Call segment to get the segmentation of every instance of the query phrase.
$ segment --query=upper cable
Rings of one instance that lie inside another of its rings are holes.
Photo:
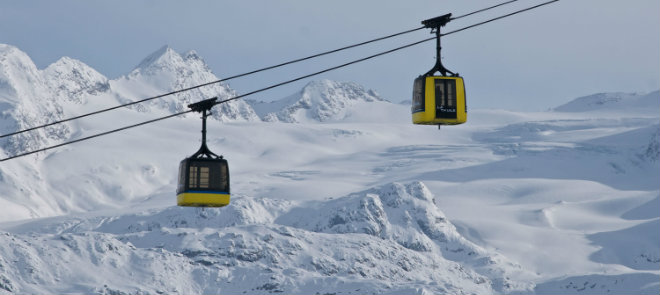
[[[197,85],[190,87],[177,90],[162,94],[131,102],[72,117],[48,123],[1,135],[0,138],[4,138],[39,129],[83,118],[117,109],[126,107],[167,96],[176,94],[219,83],[269,70],[300,62],[330,54],[376,42],[417,31],[426,28],[423,26],[419,27],[380,37],[362,42],[319,53],[270,66],[239,74]],[[456,17],[452,18],[452,20],[461,18],[485,11],[514,2],[519,0],[511,0],[496,5],[481,9]]]
[[[234,79],[277,68],[299,62],[330,54],[375,42],[391,38],[423,29],[425,27],[419,27],[417,28],[411,29],[362,42],[327,51],[305,57],[292,60],[274,65],[243,73],[224,78],[190,87],[177,90],[155,96],[150,97],[136,101],[119,105],[80,115],[56,121],[41,125],[28,128],[14,132],[5,134],[0,136],[2,138],[17,135],[26,132],[47,127],[82,118],[133,105],[160,98],[167,96],[176,94]]]
[[[374,58],[380,56],[391,53],[429,41],[437,39],[434,37],[425,39],[388,50],[336,66],[292,79],[250,92],[220,101],[215,102],[215,105],[224,103],[254,94],[307,78]],[[6,158],[0,159],[1,162],[52,149],[74,143],[83,141],[140,126],[193,112],[193,110],[188,110],[135,124],[81,138],[35,150],[11,156]],[[537,5],[516,11],[452,31],[441,35],[444,36],[459,32],[520,13],[559,1],[560,0],[552,0]],[[226,79],[199,85],[191,88],[187,88],[188,90],[230,79]],[[177,91],[151,98],[151,99],[185,91],[188,91],[183,89]],[[127,105],[123,105],[111,108],[114,109]],[[11,134],[1,136],[3,137],[10,136]],[[76,117],[68,119],[66,120],[72,120]],[[33,130],[41,127],[34,127]],[[21,133],[30,130],[26,130],[18,133]],[[230,77],[234,78],[241,75]],[[95,114],[90,112],[88,115]],[[417,30],[425,27],[422,27],[414,30]],[[133,104],[140,102],[134,102]]]

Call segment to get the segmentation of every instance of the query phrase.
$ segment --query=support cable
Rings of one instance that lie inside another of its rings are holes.
[[[353,61],[337,66],[313,73],[279,83],[263,88],[214,103],[216,105],[245,97],[253,94],[261,92],[297,81],[340,68],[393,52],[435,39],[435,37],[432,37],[396,48]],[[85,137],[74,140],[51,146],[32,151],[19,154],[9,157],[0,160],[0,162],[52,149],[98,137],[145,125],[151,123],[186,114],[194,111],[193,109],[166,116],[132,125]]]
[[[315,58],[345,50],[365,45],[371,43],[387,39],[417,31],[426,28],[424,26],[415,28],[377,38],[362,42],[327,51],[305,57],[292,60],[278,64],[239,74],[225,78],[197,85],[150,97],[136,101],[111,107],[88,113],[60,120],[41,125],[28,128],[14,132],[0,135],[0,138],[8,137],[35,130],[94,115],[125,107],[168,96],[223,82],[242,77],[273,69],[292,64]],[[514,2],[519,0],[511,0],[486,8],[471,12],[467,14],[456,17],[451,19],[457,19],[485,11],[497,7]]]
[[[240,95],[224,100],[215,102],[214,105],[217,105],[241,98],[300,80],[354,64],[397,51],[436,39],[436,37],[432,37],[411,43],[392,49],[346,63],[296,78],[275,84],[264,88]],[[150,120],[116,129],[77,139],[32,151],[19,154],[6,158],[0,159],[1,162],[56,148],[98,137],[118,132],[152,123],[186,114],[194,111],[189,110]],[[497,20],[549,4],[560,0],[551,0],[532,7],[520,10],[498,17],[442,34],[444,36],[456,33],[488,23]]]
[[[523,9],[507,14],[497,17],[481,22],[468,26],[446,33],[445,33],[440,36],[443,36],[455,33],[469,29],[475,27],[492,22],[493,21],[501,19],[517,14],[537,8],[543,6],[559,1],[560,0],[552,0],[534,6]]]
[[[190,87],[177,90],[140,100],[103,109],[85,114],[64,119],[37,126],[6,134],[0,136],[2,138],[17,135],[26,132],[47,127],[82,118],[129,106],[160,98],[171,95],[180,93],[215,84],[269,70],[307,60],[356,47],[383,40],[423,29],[425,27],[420,27],[389,35],[343,47],[297,59],[292,60],[275,65],[266,67],[221,79],[205,83]]]
[[[454,20],[469,16],[475,14],[482,12],[498,7],[508,4],[518,1],[519,0],[510,0],[496,5],[485,8],[478,10],[459,16],[451,18],[451,20]]]

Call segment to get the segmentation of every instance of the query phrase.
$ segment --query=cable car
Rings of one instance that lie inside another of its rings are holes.
[[[189,107],[194,111],[202,113],[203,124],[202,127],[202,144],[200,148],[196,153],[180,162],[177,191],[177,206],[200,207],[222,207],[228,205],[230,201],[230,188],[228,163],[226,159],[211,152],[206,145],[206,119],[217,98],[212,98],[189,105]]]
[[[441,59],[440,28],[451,20],[451,14],[447,14],[442,16],[422,21],[422,24],[436,33],[436,40],[437,58],[436,63],[432,69],[425,74],[420,76],[414,80],[411,111],[413,124],[436,125],[455,125],[467,122],[467,108],[464,82],[462,77],[446,69],[442,64]],[[438,71],[442,75],[434,75]]]

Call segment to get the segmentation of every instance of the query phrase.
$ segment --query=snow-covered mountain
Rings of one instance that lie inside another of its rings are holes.
[[[28,56],[17,48],[9,45],[0,44],[0,132],[4,134],[28,128],[35,125],[41,125],[56,120],[62,119],[64,114],[61,97],[58,91],[61,85],[66,88],[66,77],[61,77],[53,74],[58,66],[54,65],[51,71],[40,71]],[[33,132],[21,134],[10,138],[0,139],[0,144],[6,155],[12,155],[24,150],[32,150],[67,139],[70,132],[68,125],[62,124]],[[50,76],[56,81],[48,81]],[[59,65],[66,63],[60,60]],[[55,85],[55,89],[50,88]]]
[[[364,116],[364,108],[359,106],[360,105],[368,102],[370,107],[379,107],[379,103],[387,102],[379,96],[374,90],[367,90],[362,86],[352,82],[338,82],[325,79],[318,81],[313,81],[304,86],[302,90],[290,96],[271,102],[262,102],[250,101],[251,105],[263,120],[268,122],[279,121],[292,123],[295,122],[311,122],[344,121],[349,118]]]
[[[259,115],[289,123],[264,122],[249,114],[249,104],[235,113],[220,111],[216,119],[235,122],[227,125],[211,119],[208,126],[208,147],[230,161],[232,204],[219,210],[175,207],[177,163],[199,148],[199,116],[179,117],[0,164],[0,294],[51,293],[145,294],[161,293],[426,294],[449,293],[626,294],[656,294],[660,293],[660,120],[658,92],[598,104],[582,97],[552,111],[536,113],[472,109],[469,123],[440,130],[431,126],[411,125],[409,105],[388,103],[357,84],[323,80],[308,84],[299,94],[273,103],[253,103]],[[0,127],[5,133],[33,124],[27,116],[54,113],[67,117],[215,79],[195,53],[180,55],[165,46],[125,76],[111,81],[78,61],[65,58],[39,71],[24,53],[10,46],[3,46],[0,58]],[[50,136],[48,131],[32,134],[45,142],[74,139],[172,112],[198,97],[183,95],[64,124],[61,138]],[[200,96],[234,95],[225,84],[200,89]],[[3,141],[3,153],[19,148]]]
[[[147,57],[129,74],[111,82],[112,87],[116,90],[122,101],[131,101],[191,87],[219,80],[212,72],[200,56],[194,51],[189,51],[182,56],[169,47],[164,46]],[[200,100],[217,96],[219,100],[229,99],[237,94],[225,84],[216,83],[204,87],[173,95],[172,98],[151,101],[150,105],[169,110],[172,113],[180,112],[188,109],[187,105]],[[230,102],[219,105],[213,113],[213,117],[220,121],[255,121],[259,119],[253,109],[243,100],[235,100]],[[141,89],[137,93],[135,89]]]
[[[632,93],[623,93],[619,92],[613,93],[600,93],[578,98],[558,107],[554,108],[555,111],[566,112],[577,112],[600,111],[619,111],[629,109],[646,110],[655,115],[660,105],[660,90],[646,94]]]
[[[2,258],[16,266],[1,273],[3,290],[19,293],[37,293],[53,290],[72,292],[173,293],[299,293],[328,292],[361,294],[365,291],[383,293],[483,293],[531,290],[532,283],[512,281],[510,272],[518,272],[518,266],[473,244],[462,237],[433,202],[433,196],[421,182],[407,184],[394,183],[342,198],[309,204],[296,204],[268,199],[239,198],[226,210],[207,210],[172,207],[135,214],[119,216],[102,216],[85,219],[58,218],[53,220],[22,224],[1,237],[0,253],[11,254]],[[86,274],[92,269],[108,274],[95,279]],[[64,257],[47,254],[60,251]],[[40,237],[31,241],[30,235]]]
[[[166,46],[149,55],[131,73],[114,80],[110,80],[92,68],[77,60],[66,57],[60,59],[43,70],[39,70],[28,56],[18,48],[0,43],[0,121],[0,131],[4,134],[55,121],[74,115],[82,114],[87,110],[94,111],[100,108],[141,99],[218,80],[202,59],[193,50],[182,56]],[[71,134],[76,132],[76,126],[66,123],[4,139],[0,143],[7,155],[12,155],[20,151],[27,151],[58,143],[70,138]],[[180,112],[187,109],[189,103],[216,96],[220,99],[228,99],[236,93],[223,83],[216,83],[198,89],[151,101],[150,103],[136,106],[132,109],[144,111],[151,107],[171,113]],[[243,101],[237,100],[218,106],[212,116],[219,121],[256,121],[260,120],[252,108]]]
[[[95,70],[80,61],[67,57],[63,57],[43,70],[42,75],[44,80],[47,84],[50,91],[54,91],[53,94],[61,101],[69,100],[79,104],[83,104],[88,103],[85,99],[92,96],[96,96],[110,90],[109,80],[104,76]]]

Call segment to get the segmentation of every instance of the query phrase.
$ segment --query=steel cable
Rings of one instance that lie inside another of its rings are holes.
[[[366,57],[355,60],[336,66],[279,83],[221,101],[216,102],[215,105],[224,103],[254,94],[307,78],[350,65],[371,59],[380,56],[394,52],[436,39],[435,37],[425,39],[411,43]],[[55,145],[31,151],[0,159],[1,162],[56,148],[71,144],[118,132],[178,116],[194,111],[189,110],[131,125],[100,133]],[[494,18],[442,34],[444,36],[456,33],[504,18],[533,9],[555,2],[560,0],[552,0],[543,3]]]

